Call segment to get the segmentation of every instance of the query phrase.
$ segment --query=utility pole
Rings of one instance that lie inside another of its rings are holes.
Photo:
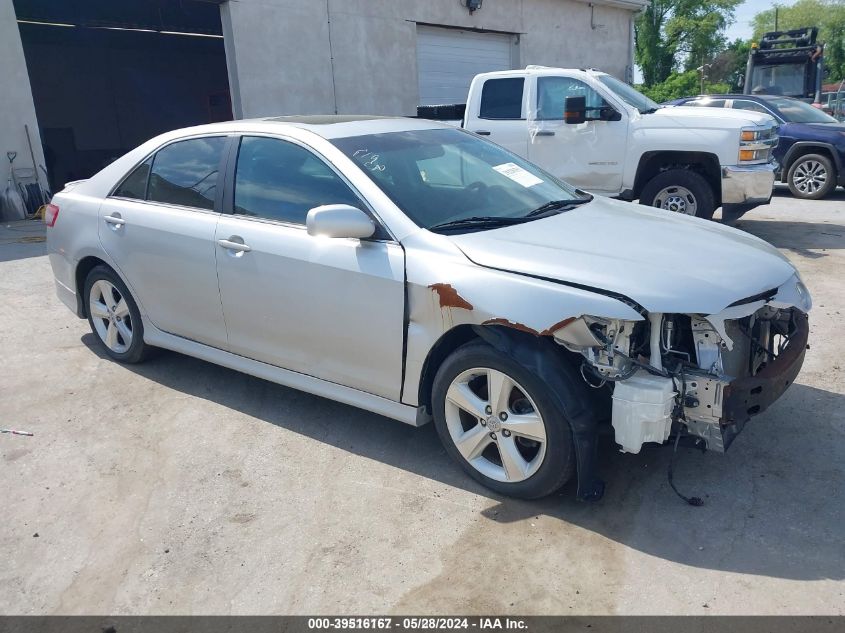
[[[775,8],[775,31],[779,30],[778,29],[778,18],[779,6],[776,5]]]

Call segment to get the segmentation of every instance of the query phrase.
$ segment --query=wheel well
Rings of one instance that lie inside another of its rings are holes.
[[[110,269],[112,268],[104,261],[94,256],[87,256],[78,263],[75,273],[75,279],[77,303],[77,315],[83,318],[87,317],[87,312],[83,295],[85,280],[92,269],[100,264]]]
[[[479,337],[471,325],[459,325],[443,334],[435,343],[430,350],[423,365],[419,386],[418,399],[419,405],[424,406],[429,415],[432,411],[431,400],[434,379],[440,367],[449,355],[459,347]]]
[[[432,404],[431,400],[434,380],[443,362],[457,349],[463,345],[474,340],[489,340],[489,336],[494,336],[494,332],[506,337],[514,344],[527,340],[537,340],[536,335],[505,326],[499,325],[491,325],[477,326],[464,324],[455,327],[444,334],[432,347],[423,365],[421,376],[419,383],[418,402],[420,406],[424,406],[427,413],[432,414]],[[580,365],[580,356],[566,350],[560,346],[556,346],[556,350],[564,360],[576,367]]]
[[[721,181],[719,160],[715,155],[703,152],[649,152],[642,155],[637,171],[634,187],[634,198],[638,199],[645,185],[658,174],[669,169],[688,169],[702,175],[710,185],[714,193],[716,204],[721,204]]]
[[[786,182],[787,173],[793,164],[800,158],[808,154],[817,154],[822,155],[830,160],[835,170],[839,169],[836,160],[829,148],[824,146],[814,146],[802,145],[795,149],[792,154],[788,156],[788,162],[782,166],[782,174],[781,181]]]

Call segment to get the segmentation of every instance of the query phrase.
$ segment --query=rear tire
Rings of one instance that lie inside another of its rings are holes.
[[[111,358],[119,362],[130,364],[142,362],[152,349],[143,342],[143,325],[138,307],[124,283],[113,270],[105,266],[96,266],[87,275],[84,285],[85,310],[90,326],[102,349]]]
[[[716,207],[714,193],[710,185],[704,177],[698,173],[687,169],[669,169],[658,174],[645,185],[640,196],[641,204],[694,216],[704,219],[712,219]]]
[[[836,170],[832,162],[828,157],[818,154],[807,154],[798,158],[790,167],[787,174],[787,184],[792,194],[797,198],[813,200],[824,198],[835,189],[837,180]]]
[[[432,398],[435,426],[447,452],[472,477],[497,493],[524,499],[534,499],[554,493],[571,478],[575,469],[575,451],[570,425],[547,384],[542,378],[512,358],[484,342],[476,341],[462,346],[443,362],[434,380]]]

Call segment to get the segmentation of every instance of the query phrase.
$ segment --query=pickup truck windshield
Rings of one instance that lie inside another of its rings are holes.
[[[527,221],[563,211],[591,198],[499,146],[459,129],[429,129],[404,131],[333,139],[332,143],[357,164],[391,199],[419,227],[440,229],[444,224],[449,224],[449,230],[481,230],[519,221]]]
[[[599,81],[626,103],[636,109],[642,114],[653,112],[661,107],[658,104],[629,85],[621,81],[610,75],[602,74],[597,77]]]

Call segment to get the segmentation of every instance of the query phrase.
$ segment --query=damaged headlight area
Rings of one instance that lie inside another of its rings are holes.
[[[736,303],[718,315],[672,314],[649,314],[647,321],[625,321],[586,316],[574,320],[554,333],[555,340],[565,348],[582,355],[582,376],[592,387],[610,384],[613,391],[612,422],[617,442],[625,452],[638,453],[644,442],[666,442],[672,430],[696,437],[710,450],[724,452],[750,417],[763,411],[782,394],[795,378],[802,366],[809,331],[806,312],[774,300],[769,296]]]

